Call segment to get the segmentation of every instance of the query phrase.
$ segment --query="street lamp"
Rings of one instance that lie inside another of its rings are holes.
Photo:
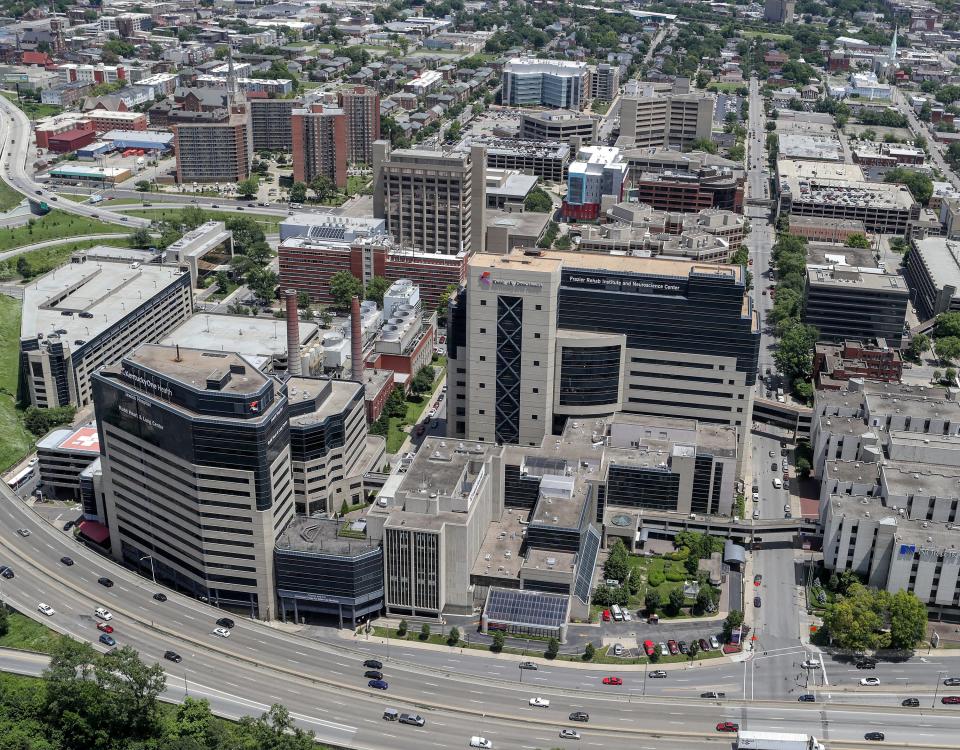
[[[138,562],[148,559],[150,560],[151,574],[153,583],[156,584],[155,570],[154,565],[154,560],[152,555],[147,555],[140,558]]]
[[[937,678],[935,687],[935,691],[931,708],[935,708],[940,684],[942,680],[942,676],[949,672],[945,670],[937,671]]]

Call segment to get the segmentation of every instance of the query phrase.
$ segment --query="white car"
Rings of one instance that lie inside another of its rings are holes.
[[[47,604],[43,603],[39,603],[37,607],[38,611],[47,616],[51,616],[55,614],[55,610]]]
[[[576,730],[565,728],[560,731],[560,738],[580,740],[581,738],[580,734]]]
[[[214,634],[220,637],[227,638],[230,636],[230,630],[226,628],[222,627],[216,627],[213,631]]]
[[[110,621],[113,617],[112,613],[104,608],[100,607],[95,610],[95,616],[105,621]]]
[[[879,678],[873,677],[864,677],[859,680],[859,684],[862,686],[879,686],[880,682]]]
[[[622,644],[615,644],[613,650],[614,656],[619,656],[623,655],[624,651]]]
[[[819,669],[821,665],[819,661],[812,659],[808,659],[803,662],[802,665],[804,668],[811,669]]]
[[[712,649],[718,649],[720,648],[720,644],[718,639],[714,636],[712,636],[709,640],[710,645]]]
[[[752,494],[752,498],[753,502],[758,502],[760,501],[760,497],[759,492],[753,492]]]
[[[470,740],[469,746],[472,748],[480,748],[486,750],[493,750],[493,745],[491,741],[483,737],[473,736]]]
[[[632,617],[630,613],[624,609],[623,613],[624,621],[628,622],[632,621]]]
[[[543,707],[545,708],[550,706],[550,700],[537,696],[529,700],[529,706]]]

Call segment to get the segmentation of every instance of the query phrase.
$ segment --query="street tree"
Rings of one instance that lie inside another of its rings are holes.
[[[778,368],[791,382],[799,380],[804,382],[812,377],[813,361],[813,349],[819,333],[815,327],[798,322],[787,324],[782,334],[780,344],[774,356]]]
[[[329,290],[333,303],[333,307],[342,311],[346,311],[350,309],[351,305],[351,301],[354,296],[362,296],[363,290],[362,283],[348,271],[343,270],[335,273],[330,277],[329,284]]]
[[[249,199],[256,195],[259,188],[259,177],[254,174],[247,178],[239,181],[237,184],[237,191],[244,199]]]
[[[551,637],[548,642],[545,652],[545,657],[549,659],[554,659],[559,654],[560,644],[557,638]]]
[[[679,614],[684,604],[684,597],[682,589],[678,586],[670,590],[668,597],[668,607],[674,615]]]
[[[648,614],[655,614],[657,610],[662,607],[662,598],[660,592],[654,588],[649,588],[645,596],[645,608]]]
[[[589,641],[584,648],[583,661],[591,661],[595,658],[596,649],[594,645]]]
[[[497,653],[502,652],[505,644],[505,634],[500,630],[496,630],[493,635],[493,641],[491,645],[491,650]]]
[[[460,639],[460,633],[458,628],[454,626],[449,632],[447,640],[448,645],[455,646],[459,643]]]
[[[143,179],[145,180],[140,180],[135,183],[135,190],[142,192],[147,192],[151,191],[152,185],[150,181]]]
[[[379,307],[383,308],[383,300],[385,292],[390,288],[391,282],[384,277],[375,275],[365,287],[365,299],[375,301]]]
[[[295,182],[291,187],[289,193],[289,198],[291,202],[298,203],[302,203],[306,200],[308,187],[305,182]]]
[[[908,349],[908,355],[915,360],[920,360],[923,354],[930,350],[931,344],[929,337],[921,333],[915,335],[911,340]]]
[[[926,634],[928,615],[926,607],[923,602],[913,593],[901,589],[890,597],[889,612],[890,634],[890,646],[899,649],[913,649],[923,640]]]

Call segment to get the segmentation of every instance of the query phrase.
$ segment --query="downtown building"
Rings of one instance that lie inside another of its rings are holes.
[[[253,145],[254,151],[291,151],[293,146],[291,122],[293,110],[303,107],[302,101],[292,99],[259,99],[255,98],[249,100],[248,105],[250,109]]]
[[[622,160],[619,149],[612,147],[599,146],[591,147],[580,148],[575,161],[569,165],[567,192],[562,205],[562,217],[577,221],[590,221],[598,219],[604,206],[618,204],[623,197],[625,183],[629,168],[626,162]]]
[[[590,73],[586,63],[572,61],[529,58],[513,58],[504,65],[502,73],[502,103],[507,106],[537,105],[575,110],[582,109],[590,84]]]
[[[354,164],[373,164],[373,143],[380,139],[380,99],[378,91],[374,88],[362,86],[356,86],[339,91],[340,105],[346,117],[346,145],[348,162]]]
[[[660,91],[652,84],[633,81],[628,84],[620,106],[620,137],[637,147],[688,147],[697,139],[711,140],[715,99],[712,94],[680,93]]]
[[[226,113],[216,112],[196,112],[190,122],[177,122],[171,126],[174,133],[174,149],[176,157],[176,180],[180,184],[216,182],[225,183],[235,183],[250,177],[253,160],[253,134],[249,115],[245,104],[231,107]]]
[[[546,435],[559,434],[566,422],[625,412],[654,416],[686,418],[735,428],[741,445],[750,423],[760,337],[759,319],[746,292],[744,270],[737,266],[710,265],[687,261],[576,253],[515,251],[502,257],[483,253],[469,258],[466,283],[451,305],[448,323],[448,436],[504,444],[539,445]]]
[[[291,113],[291,126],[293,177],[295,181],[309,184],[319,177],[325,177],[339,188],[345,188],[347,183],[347,119],[343,109],[316,104],[306,108],[293,109]]]

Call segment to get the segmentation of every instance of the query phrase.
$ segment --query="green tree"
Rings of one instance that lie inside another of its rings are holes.
[[[675,615],[680,613],[684,603],[684,596],[681,588],[679,586],[670,590],[668,597],[668,609]]]
[[[717,150],[717,145],[708,138],[698,138],[691,143],[689,149],[691,151],[701,151],[712,154],[716,154]]]
[[[491,650],[496,653],[502,652],[505,644],[505,636],[504,632],[500,630],[496,630],[493,634],[493,641],[491,645]]]
[[[455,646],[459,643],[460,639],[460,633],[458,627],[452,627],[448,634],[447,643],[451,646]]]
[[[435,369],[428,365],[421,368],[417,373],[411,382],[411,390],[414,394],[421,395],[428,393],[432,390],[433,384],[435,377]]]
[[[694,607],[697,612],[701,614],[710,610],[713,606],[714,602],[713,591],[711,587],[707,585],[702,585],[697,595]]]
[[[311,750],[316,747],[314,733],[305,731],[295,726],[288,710],[281,705],[275,703],[267,713],[258,718],[244,717],[238,723],[233,733],[232,747],[241,748],[245,750],[268,750]]]
[[[154,240],[149,230],[145,227],[138,227],[133,230],[128,237],[128,240],[131,246],[138,248],[145,248],[154,246]]]
[[[244,199],[249,199],[257,194],[259,187],[259,178],[256,174],[252,174],[251,176],[245,179],[241,180],[237,183],[237,191]]]
[[[375,275],[366,286],[365,291],[365,298],[376,302],[379,307],[383,308],[383,300],[385,292],[390,288],[391,282],[384,277]]]
[[[616,538],[611,546],[607,559],[604,563],[604,575],[606,579],[611,579],[616,580],[622,583],[627,579],[630,573],[629,554],[621,539]]]
[[[934,343],[936,354],[941,364],[947,365],[957,360],[960,356],[960,337],[952,336],[937,338]]]
[[[925,638],[928,615],[925,604],[914,594],[902,589],[891,596],[889,610],[890,636],[890,644],[893,648],[904,649],[913,649]]]
[[[691,639],[690,646],[689,644],[688,658],[692,660],[696,659],[699,652],[699,646],[696,639]]]
[[[454,120],[447,129],[446,134],[446,139],[451,142],[459,139],[461,134],[462,128],[459,120]]]
[[[854,584],[844,597],[830,606],[823,616],[823,624],[832,644],[841,648],[858,651],[876,648],[882,643],[880,637],[884,622],[877,605],[877,599],[871,595],[870,591],[859,584]]]
[[[349,310],[351,306],[351,301],[354,296],[362,296],[363,292],[363,287],[361,282],[348,271],[343,270],[337,272],[330,277],[329,284],[329,291],[335,308],[344,311]]]
[[[902,184],[907,187],[916,201],[925,206],[933,195],[933,184],[931,178],[925,174],[915,170],[898,167],[888,171],[884,177],[884,182]]]
[[[525,199],[524,204],[524,209],[529,212],[544,213],[550,213],[553,208],[553,203],[548,193],[540,187],[536,187],[530,192]]]
[[[39,437],[44,435],[54,428],[62,425],[71,424],[77,410],[72,406],[45,408],[29,406],[24,413],[24,425],[30,432]]]
[[[908,347],[908,353],[911,358],[915,360],[920,360],[923,354],[930,350],[931,344],[929,337],[924,334],[920,333],[913,336]]]
[[[402,389],[394,387],[391,391],[385,404],[383,413],[392,418],[403,418],[406,413],[406,403]]]
[[[189,206],[182,209],[180,215],[181,225],[188,230],[194,229],[206,222],[206,215],[203,210],[195,206]],[[231,227],[227,226],[228,230]]]
[[[430,625],[427,623],[423,623],[420,629],[419,638],[421,641],[425,641],[429,639],[431,632]]]
[[[172,749],[178,747],[184,750],[225,747],[228,741],[228,730],[212,713],[207,699],[197,699],[187,696],[177,708],[171,722],[166,729],[166,736],[169,740],[180,741],[179,745],[171,742]]]
[[[148,192],[152,190],[152,184],[150,181],[143,179],[145,180],[140,180],[135,183],[135,190],[142,192]]]
[[[660,592],[655,588],[648,588],[645,597],[645,608],[649,616],[650,615],[655,614],[657,610],[662,607],[662,598]]]
[[[398,625],[397,631],[398,635],[402,637],[405,636],[408,631],[409,627],[408,623],[405,619],[401,619],[400,623]]]
[[[796,322],[792,322],[787,325],[782,333],[779,347],[775,353],[774,357],[779,370],[786,375],[791,382],[797,380],[806,381],[812,377],[813,349],[819,333],[815,327]]]
[[[3,637],[7,635],[9,631],[9,624],[8,613],[5,605],[0,604],[0,637]]]
[[[711,80],[711,76],[709,72],[710,71],[702,70],[697,73],[695,81],[696,87],[700,89],[704,89]]]
[[[857,232],[850,235],[846,240],[845,245],[850,248],[869,249],[871,246],[869,239],[862,233]]]
[[[732,633],[738,629],[743,624],[743,612],[739,610],[731,610],[724,620],[722,630],[723,639],[726,643],[730,641]]]
[[[652,654],[650,657],[650,661],[653,663],[658,663],[663,654],[661,646],[657,643],[654,648]]]
[[[295,182],[291,187],[289,193],[289,198],[291,202],[298,203],[302,203],[306,200],[308,187],[304,182]]]
[[[946,312],[938,315],[936,321],[933,332],[934,339],[938,339],[948,337],[960,337],[960,312]]]
[[[323,202],[328,200],[336,194],[337,190],[335,183],[329,178],[323,175],[319,175],[310,182],[309,187],[315,194],[318,201]]]
[[[309,294],[305,291],[297,291],[296,300],[297,298],[297,307],[300,309],[308,309],[311,304],[311,300]]]
[[[438,300],[437,311],[438,321],[438,325],[445,326],[447,321],[448,307],[450,300],[455,294],[457,290],[457,286],[450,284],[441,294]]]
[[[147,665],[142,662],[136,650],[129,646],[124,646],[112,650],[98,659],[94,667],[94,677],[100,693],[100,709],[112,725],[112,736],[146,737],[155,733],[158,725],[158,698],[166,688],[166,676],[162,667],[158,664]]]
[[[810,461],[806,456],[797,457],[796,464],[796,469],[797,473],[801,478],[805,479],[809,478],[812,469]]]
[[[559,653],[560,643],[555,637],[551,637],[548,642],[545,652],[545,657],[549,659],[555,659]]]
[[[345,498],[342,502],[339,515],[342,517],[347,515],[349,511],[349,507]]]
[[[274,272],[268,269],[259,269],[248,275],[247,282],[247,286],[255,295],[259,299],[263,301],[267,301],[274,299],[277,287],[279,283],[279,276]]]

